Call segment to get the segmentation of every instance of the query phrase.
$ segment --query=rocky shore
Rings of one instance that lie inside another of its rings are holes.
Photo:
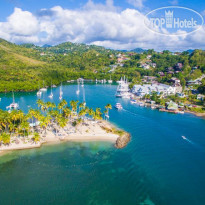
[[[115,146],[116,148],[121,149],[127,146],[127,145],[130,141],[131,138],[129,133],[124,133],[123,135],[117,138]]]

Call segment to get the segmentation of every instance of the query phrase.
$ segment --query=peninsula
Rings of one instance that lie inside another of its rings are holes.
[[[54,103],[48,102],[44,103],[42,100],[37,100],[38,110],[30,109],[28,113],[26,114],[19,110],[6,111],[0,110],[0,122],[1,128],[0,143],[1,141],[0,149],[0,153],[7,151],[37,148],[41,147],[42,144],[47,143],[56,143],[64,141],[109,141],[114,143],[117,148],[122,148],[128,144],[130,138],[129,134],[116,128],[105,119],[103,121],[103,115],[100,108],[93,109],[86,106],[85,102],[79,104],[79,101],[70,101],[70,108],[65,100],[63,100],[57,105]],[[109,109],[113,109],[109,103],[105,108],[104,112],[108,118]]]

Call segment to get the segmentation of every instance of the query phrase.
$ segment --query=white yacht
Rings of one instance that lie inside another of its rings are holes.
[[[60,90],[60,94],[59,98],[61,101],[63,97],[62,84],[61,82]]]
[[[109,84],[112,84],[113,82],[111,78],[111,75],[110,78],[108,81]]]
[[[116,95],[115,95],[116,97],[130,99],[131,95],[131,93],[129,91],[129,85],[126,79],[125,80],[125,76],[123,81],[121,77],[121,80],[117,82],[120,84],[118,85]]]
[[[49,98],[51,98],[52,99],[53,98],[52,86],[51,86],[51,94],[49,95]],[[52,84],[51,84],[52,85]]]
[[[46,86],[45,88],[44,85],[44,80],[43,82],[43,88],[40,89],[41,92],[46,92],[47,90]]]
[[[119,110],[123,109],[122,105],[120,103],[116,103],[115,108]]]
[[[10,110],[9,111],[16,109],[20,108],[19,107],[18,103],[15,103],[14,92],[13,95],[13,101],[10,105],[5,108]]]
[[[40,96],[42,95],[42,91],[40,90],[37,92],[37,96],[41,97]]]
[[[78,88],[76,92],[76,93],[78,96],[80,92],[79,85],[79,80],[78,82]]]

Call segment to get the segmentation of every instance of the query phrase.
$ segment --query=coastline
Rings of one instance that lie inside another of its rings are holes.
[[[128,141],[127,140],[123,147],[118,147],[116,146],[117,142],[118,139],[123,137],[124,136],[128,136],[128,133],[121,131],[124,134],[118,134],[112,131],[114,130],[119,132],[119,130],[110,123],[106,121],[102,120],[101,121],[95,122],[90,121],[76,128],[71,127],[72,125],[68,123],[66,127],[61,129],[57,134],[52,132],[49,128],[45,135],[45,132],[40,135],[41,139],[40,141],[36,143],[32,142],[29,140],[27,142],[22,140],[22,138],[18,138],[18,143],[17,145],[14,141],[8,145],[2,145],[0,148],[0,156],[4,155],[9,152],[16,150],[34,149],[39,148],[44,144],[55,144],[63,142],[67,142],[71,141],[80,142],[103,141],[110,142],[114,144],[116,148],[122,148],[127,145]],[[31,134],[27,139],[31,139]],[[69,129],[70,133],[68,134],[67,130],[68,131]]]
[[[205,111],[204,113],[196,112],[185,109],[178,109],[176,112],[163,109],[165,110],[162,111],[166,112],[171,113],[180,114],[180,111],[184,111],[182,112],[187,113],[195,115],[195,116],[205,118]],[[158,108],[161,106],[156,104],[152,105],[149,103],[148,103],[144,100],[139,100],[138,98],[137,102],[139,103],[143,103],[143,106],[148,107],[152,107],[152,106],[156,107],[153,109],[159,109],[160,112],[161,110]]]
[[[192,114],[198,117],[202,117],[205,118],[205,113],[200,113],[192,111],[186,110],[184,111],[187,113]]]

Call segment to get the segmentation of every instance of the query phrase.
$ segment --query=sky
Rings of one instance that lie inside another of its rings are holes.
[[[205,25],[196,27],[199,29],[192,33],[184,30],[182,35],[171,35],[167,29],[163,30],[164,35],[149,29],[145,24],[146,14],[158,8],[170,6],[177,6],[189,8],[201,14],[202,18],[205,19],[205,0],[196,1],[190,0],[127,0],[48,0],[0,0],[0,38],[4,39],[17,44],[26,43],[33,43],[37,45],[45,45],[43,44],[56,45],[68,41],[78,43],[92,44],[114,49],[129,50],[136,48],[150,49],[154,49],[158,51],[164,50],[179,51],[191,49],[205,49]],[[194,15],[191,11],[187,13],[182,9],[180,12],[190,18]],[[180,29],[174,32],[179,33]],[[157,11],[152,14],[157,14]]]

